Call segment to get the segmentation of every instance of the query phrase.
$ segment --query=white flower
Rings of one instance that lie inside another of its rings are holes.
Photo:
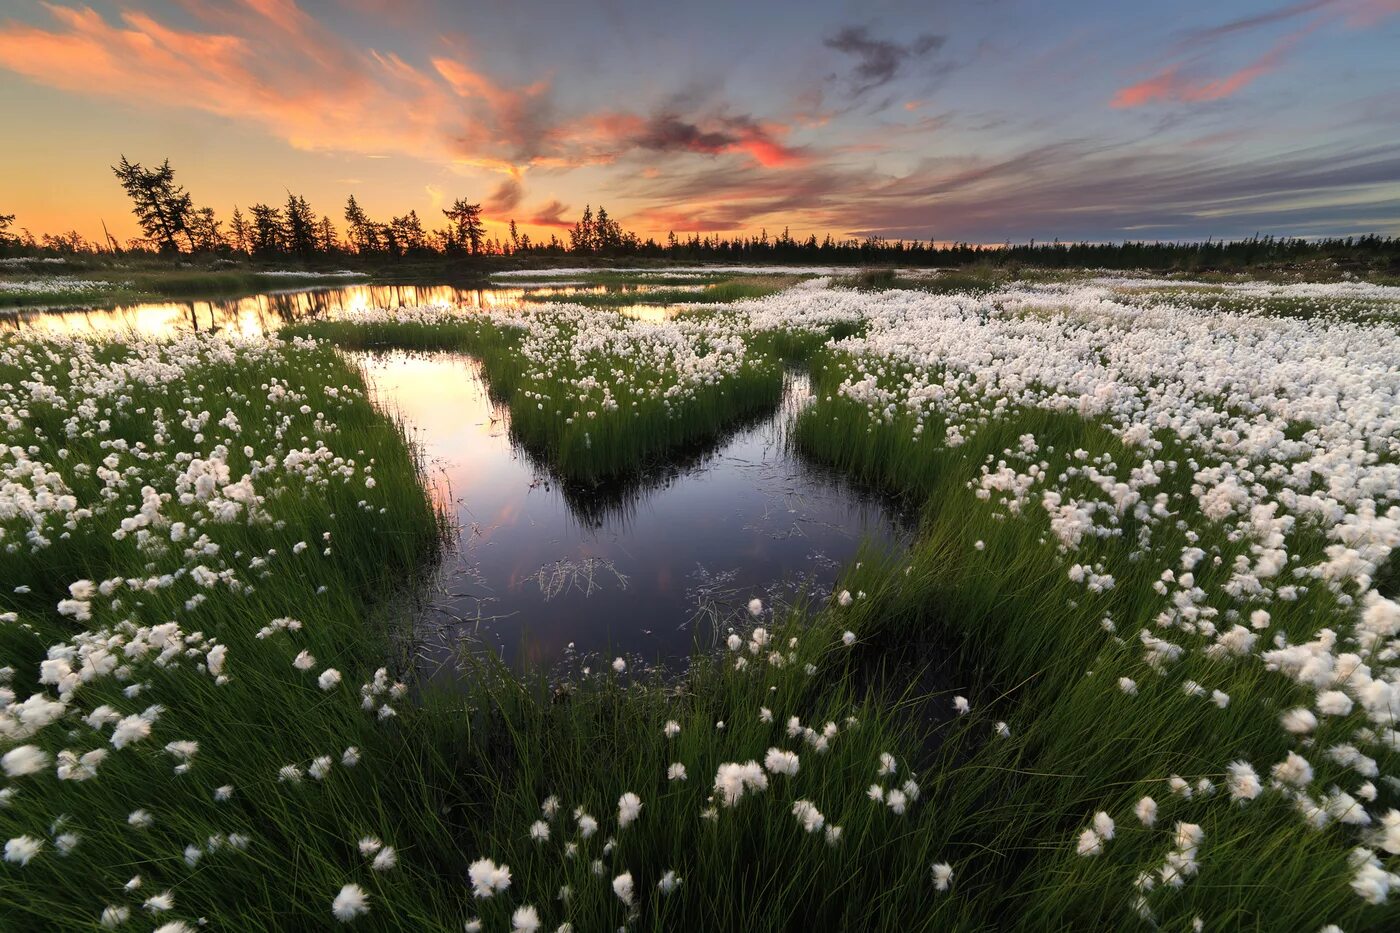
[[[536,842],[542,842],[548,839],[550,833],[549,824],[542,820],[538,820],[531,824],[529,832],[530,838]]]
[[[1114,838],[1116,828],[1114,820],[1104,811],[1100,811],[1095,814],[1093,821],[1093,827],[1099,836],[1106,841]]]
[[[147,898],[143,903],[144,909],[152,913],[157,913],[172,910],[175,904],[175,899],[171,891],[165,891]]]
[[[626,670],[627,664],[625,660],[621,657],[616,657],[612,663],[612,667],[615,672],[620,673],[624,672]]]
[[[849,591],[843,589],[838,596],[838,604],[842,607],[848,607],[852,604],[853,600]]]
[[[26,835],[8,839],[4,847],[4,861],[25,866],[39,853],[43,846],[43,840]]]
[[[963,696],[955,696],[953,700],[953,706],[958,715],[966,715],[970,710],[970,705],[968,699]]]
[[[1251,765],[1243,761],[1235,761],[1228,766],[1228,784],[1230,793],[1233,799],[1241,803],[1258,797],[1262,789],[1260,781],[1257,774]]]
[[[488,898],[508,888],[511,883],[511,875],[509,867],[504,865],[497,866],[491,859],[482,858],[475,861],[469,866],[468,875],[473,887],[473,895],[478,898]]]
[[[391,869],[397,865],[397,856],[395,850],[390,846],[384,846],[374,858],[371,865],[373,870],[381,872]]]
[[[714,786],[715,791],[721,796],[721,802],[727,807],[734,807],[747,791],[760,792],[767,789],[768,783],[767,778],[762,769],[755,760],[742,763],[722,763],[717,770]]]
[[[638,795],[632,792],[625,792],[618,800],[618,820],[619,826],[625,828],[638,818],[643,805]]]
[[[7,776],[13,778],[33,774],[43,770],[48,766],[50,759],[49,754],[36,746],[32,745],[22,745],[12,749],[0,757],[0,765]]]
[[[825,818],[810,801],[804,799],[793,802],[792,813],[803,827],[806,832],[811,833],[818,831],[825,825]]]
[[[940,892],[944,892],[949,889],[954,876],[954,872],[950,864],[944,862],[936,863],[932,866],[932,876],[935,889]]]
[[[540,919],[536,908],[530,905],[525,905],[516,909],[511,917],[512,929],[518,933],[536,933],[540,926]]]
[[[768,749],[764,761],[765,768],[772,774],[781,774],[789,776],[793,776],[798,773],[800,764],[798,755],[792,752],[783,750],[774,747]]]
[[[1102,839],[1099,834],[1092,829],[1086,829],[1079,835],[1076,849],[1079,856],[1095,856],[1101,854],[1103,850]]]
[[[687,771],[684,763],[673,763],[668,767],[667,776],[668,780],[673,781],[683,781],[687,780]]]
[[[624,905],[632,906],[634,891],[633,877],[630,872],[626,872],[614,878],[612,882],[612,888],[615,894]]]
[[[315,667],[317,662],[315,657],[308,650],[301,650],[292,662],[295,668],[302,671],[307,671]]]
[[[123,905],[111,905],[104,908],[98,922],[102,927],[111,929],[120,926],[129,920],[131,913],[130,908]]]
[[[662,878],[658,883],[658,888],[662,894],[670,894],[680,885],[682,880],[674,870],[669,870],[664,873]]]
[[[748,604],[748,611],[751,616],[756,617],[760,616],[763,611],[763,604],[761,600],[757,598],[752,598]]]
[[[857,639],[855,633],[848,630],[843,633],[842,638],[843,644],[848,647],[854,645]]]
[[[879,764],[877,774],[882,776],[895,774],[897,770],[897,764],[894,756],[886,752],[882,752],[879,757]]]
[[[666,722],[663,731],[667,738],[673,738],[679,734],[681,730],[679,723],[672,720]]]
[[[1158,808],[1157,804],[1151,796],[1144,796],[1135,805],[1134,812],[1139,821],[1145,826],[1150,828],[1156,821]]]
[[[350,883],[343,886],[333,900],[331,911],[336,920],[346,923],[369,912],[368,896],[364,890],[357,884]]]
[[[333,668],[327,668],[318,676],[318,685],[320,689],[327,692],[333,689],[341,682],[342,676],[339,671]]]

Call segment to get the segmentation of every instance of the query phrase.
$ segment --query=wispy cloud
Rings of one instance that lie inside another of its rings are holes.
[[[1213,78],[1195,77],[1186,74],[1182,65],[1173,64],[1147,79],[1117,90],[1109,105],[1120,109],[1165,102],[1196,103],[1220,100],[1230,97],[1247,87],[1259,78],[1278,69],[1288,53],[1296,46],[1303,34],[1297,34],[1276,45],[1251,63],[1233,72]]]
[[[518,175],[533,166],[568,167],[614,161],[629,152],[741,154],[769,167],[800,162],[805,154],[781,141],[788,128],[746,115],[719,115],[703,120],[672,113],[644,117],[623,111],[567,116],[556,113],[547,78],[516,87],[499,82],[474,63],[468,50],[448,45],[421,67],[392,52],[361,48],[318,23],[291,0],[239,0],[229,3],[181,0],[204,30],[173,28],[142,12],[125,11],[114,24],[92,9],[45,5],[54,22],[49,28],[13,21],[0,25],[0,66],[44,85],[79,94],[114,98],[141,106],[197,109],[257,126],[297,148],[380,156],[387,153]]]
[[[1187,31],[1174,45],[1171,55],[1175,60],[1147,78],[1119,89],[1110,100],[1110,107],[1121,109],[1156,103],[1200,103],[1220,100],[1233,96],[1264,76],[1279,69],[1302,40],[1325,25],[1336,22],[1353,29],[1372,25],[1400,11],[1400,0],[1300,0],[1273,10],[1235,19],[1215,26]],[[1224,41],[1288,22],[1304,21],[1251,63],[1223,75],[1210,76],[1199,69],[1199,61]]]

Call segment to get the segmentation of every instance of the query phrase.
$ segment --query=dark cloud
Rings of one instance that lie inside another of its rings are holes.
[[[501,215],[514,209],[522,200],[524,193],[523,187],[518,179],[511,177],[503,180],[490,195],[485,204],[485,213],[489,216]]]
[[[530,216],[524,219],[523,223],[534,226],[557,227],[566,227],[571,226],[571,222],[565,220],[563,215],[569,210],[569,206],[555,199],[533,209]]]
[[[945,35],[921,34],[907,45],[873,37],[867,26],[847,26],[823,41],[827,47],[853,57],[855,61],[851,76],[852,92],[854,96],[861,96],[894,80],[909,62],[921,59],[942,48],[946,41]]]
[[[738,142],[738,137],[732,133],[720,130],[703,131],[696,124],[683,120],[674,114],[660,114],[649,119],[631,141],[636,145],[652,151],[675,151],[680,150],[697,152],[716,153],[723,151]]]

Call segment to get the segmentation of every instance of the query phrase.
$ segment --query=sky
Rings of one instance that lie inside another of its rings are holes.
[[[433,227],[458,196],[481,203],[494,233],[511,218],[534,237],[563,234],[589,203],[644,235],[759,232],[968,241],[1195,239],[1274,234],[1313,236],[1365,233],[1400,235],[1400,0],[1176,0],[1166,3],[987,0],[727,2],[360,0],[0,0],[0,107],[10,131],[0,151],[0,211],[36,233],[76,230],[91,238],[138,233],[110,167],[121,156],[150,165],[168,157],[195,200],[226,217],[233,207],[299,194],[338,223],[349,194],[379,221],[415,209]]]

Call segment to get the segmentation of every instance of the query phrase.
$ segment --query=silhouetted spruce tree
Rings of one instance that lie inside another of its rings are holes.
[[[266,258],[277,255],[282,252],[283,223],[280,209],[264,204],[258,203],[250,206],[251,224],[249,248],[253,255]]]
[[[317,233],[315,216],[305,199],[290,193],[283,211],[282,249],[301,258],[309,258],[317,252]]]
[[[402,248],[396,232],[392,223],[374,226],[378,236],[378,241],[382,246],[383,251],[392,257],[399,258],[402,254]]]
[[[347,226],[347,236],[351,245],[358,253],[372,253],[382,248],[382,239],[379,225],[373,222],[361,208],[352,194],[347,201],[344,215]]]
[[[337,253],[341,248],[337,231],[329,216],[323,215],[317,229],[317,246],[320,251],[327,254]]]
[[[591,253],[594,248],[594,223],[591,205],[586,205],[583,215],[570,231],[570,251],[578,253]]]
[[[511,218],[509,222],[509,235],[512,253],[519,252],[521,243],[515,219]]]
[[[421,253],[427,249],[427,236],[420,219],[413,209],[406,215],[392,218],[390,225],[395,239],[400,249],[405,253]]]
[[[452,225],[454,241],[459,248],[465,247],[474,255],[481,254],[485,230],[481,215],[481,205],[469,203],[463,198],[457,198],[450,209],[443,209],[443,213]]]
[[[250,226],[239,208],[235,206],[230,221],[228,241],[230,247],[233,251],[246,254],[250,251],[251,235]]]
[[[10,229],[15,219],[15,215],[11,214],[0,214],[0,249],[8,248],[17,241],[10,233]]]
[[[221,229],[223,223],[217,219],[212,207],[204,207],[192,211],[188,225],[193,251],[215,252],[226,245]]]
[[[193,208],[191,195],[174,182],[174,170],[166,159],[159,168],[147,170],[138,163],[129,162],[123,154],[118,165],[111,167],[133,203],[133,212],[146,235],[164,253],[179,252],[177,237],[184,236],[192,249],[195,245],[188,225]]]

